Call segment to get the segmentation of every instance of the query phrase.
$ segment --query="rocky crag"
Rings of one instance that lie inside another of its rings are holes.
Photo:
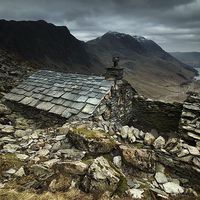
[[[194,147],[178,137],[164,137],[160,136],[160,132],[153,130],[145,132],[132,126],[122,126],[116,123],[112,123],[105,121],[74,121],[66,123],[61,126],[52,123],[44,128],[41,128],[41,124],[27,118],[12,111],[2,103],[0,105],[0,172],[1,176],[0,181],[0,199],[99,199],[198,199],[200,190],[199,184],[200,172],[200,147],[198,141]]]

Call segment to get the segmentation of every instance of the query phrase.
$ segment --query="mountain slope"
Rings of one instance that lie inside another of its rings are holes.
[[[170,52],[170,54],[182,62],[193,67],[200,67],[200,52]]]
[[[85,44],[74,37],[65,26],[56,26],[41,20],[39,21],[12,21],[0,20],[0,49],[2,49],[19,54],[24,59],[36,62],[43,68],[48,68],[58,70],[74,72],[83,72],[88,73],[92,71],[91,66],[89,62],[89,56],[85,50]]]
[[[114,32],[109,32],[96,39],[87,42],[87,50],[89,54],[98,59],[103,67],[111,65],[111,57],[116,55],[120,57],[120,65],[125,68],[125,77],[140,93],[152,98],[165,98],[167,96],[173,99],[177,98],[180,89],[180,85],[185,83],[189,81],[194,77],[195,71],[179,61],[163,50],[161,47],[151,40],[148,40],[142,37],[133,36],[126,34]],[[98,65],[94,63],[93,65]]]

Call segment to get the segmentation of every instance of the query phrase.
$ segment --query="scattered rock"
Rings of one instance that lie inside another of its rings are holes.
[[[99,193],[106,191],[114,192],[117,189],[120,178],[121,175],[113,169],[105,158],[101,156],[102,157],[97,157],[90,166],[88,170],[88,172],[85,176],[83,181],[83,185],[86,192],[90,192],[98,194]]]
[[[163,186],[165,192],[169,194],[174,194],[177,195],[175,194],[180,194],[184,192],[184,191],[183,187],[182,187],[176,183],[172,182],[166,182],[168,183],[164,183]]]
[[[15,174],[16,176],[21,177],[25,175],[25,172],[23,167],[20,167]]]
[[[25,134],[27,134],[25,130],[16,130],[14,134],[15,137],[17,137],[21,138],[25,136],[27,135]]]
[[[113,159],[113,163],[119,168],[120,168],[122,164],[122,160],[121,156],[115,156]]]
[[[157,172],[155,175],[155,177],[156,181],[160,184],[166,183],[168,181],[167,178],[164,173],[160,172]]]
[[[159,149],[163,148],[165,145],[165,139],[161,136],[159,136],[153,143],[154,148]]]
[[[129,189],[127,192],[132,198],[137,199],[142,199],[143,197],[144,190],[143,189],[139,189],[131,188],[133,189]]]
[[[6,152],[11,153],[15,153],[19,148],[20,150],[20,146],[15,144],[7,144],[3,146],[3,148]]]
[[[155,139],[154,135],[150,133],[146,133],[144,139],[144,143],[147,145],[152,145]]]

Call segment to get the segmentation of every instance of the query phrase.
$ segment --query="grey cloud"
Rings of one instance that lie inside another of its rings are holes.
[[[40,0],[0,0],[0,18],[20,20],[35,20],[42,19],[60,25],[66,25],[77,38],[81,40],[88,40],[100,36],[110,30],[128,33],[132,35],[142,35],[153,40],[159,44],[165,49],[169,51],[194,51],[192,50],[200,51],[200,31],[198,27],[200,27],[200,0],[119,0]]]

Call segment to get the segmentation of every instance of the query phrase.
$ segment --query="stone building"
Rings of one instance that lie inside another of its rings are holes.
[[[68,74],[54,71],[40,70],[33,74],[27,79],[4,96],[6,100],[47,112],[68,119],[81,118],[79,119],[96,118],[117,122],[119,122],[123,124],[128,122],[132,115],[132,101],[135,91],[126,81],[122,80],[123,70],[115,66],[113,71],[113,67],[109,68],[106,74],[106,80],[105,77],[77,74]],[[115,77],[115,70],[121,74]]]

